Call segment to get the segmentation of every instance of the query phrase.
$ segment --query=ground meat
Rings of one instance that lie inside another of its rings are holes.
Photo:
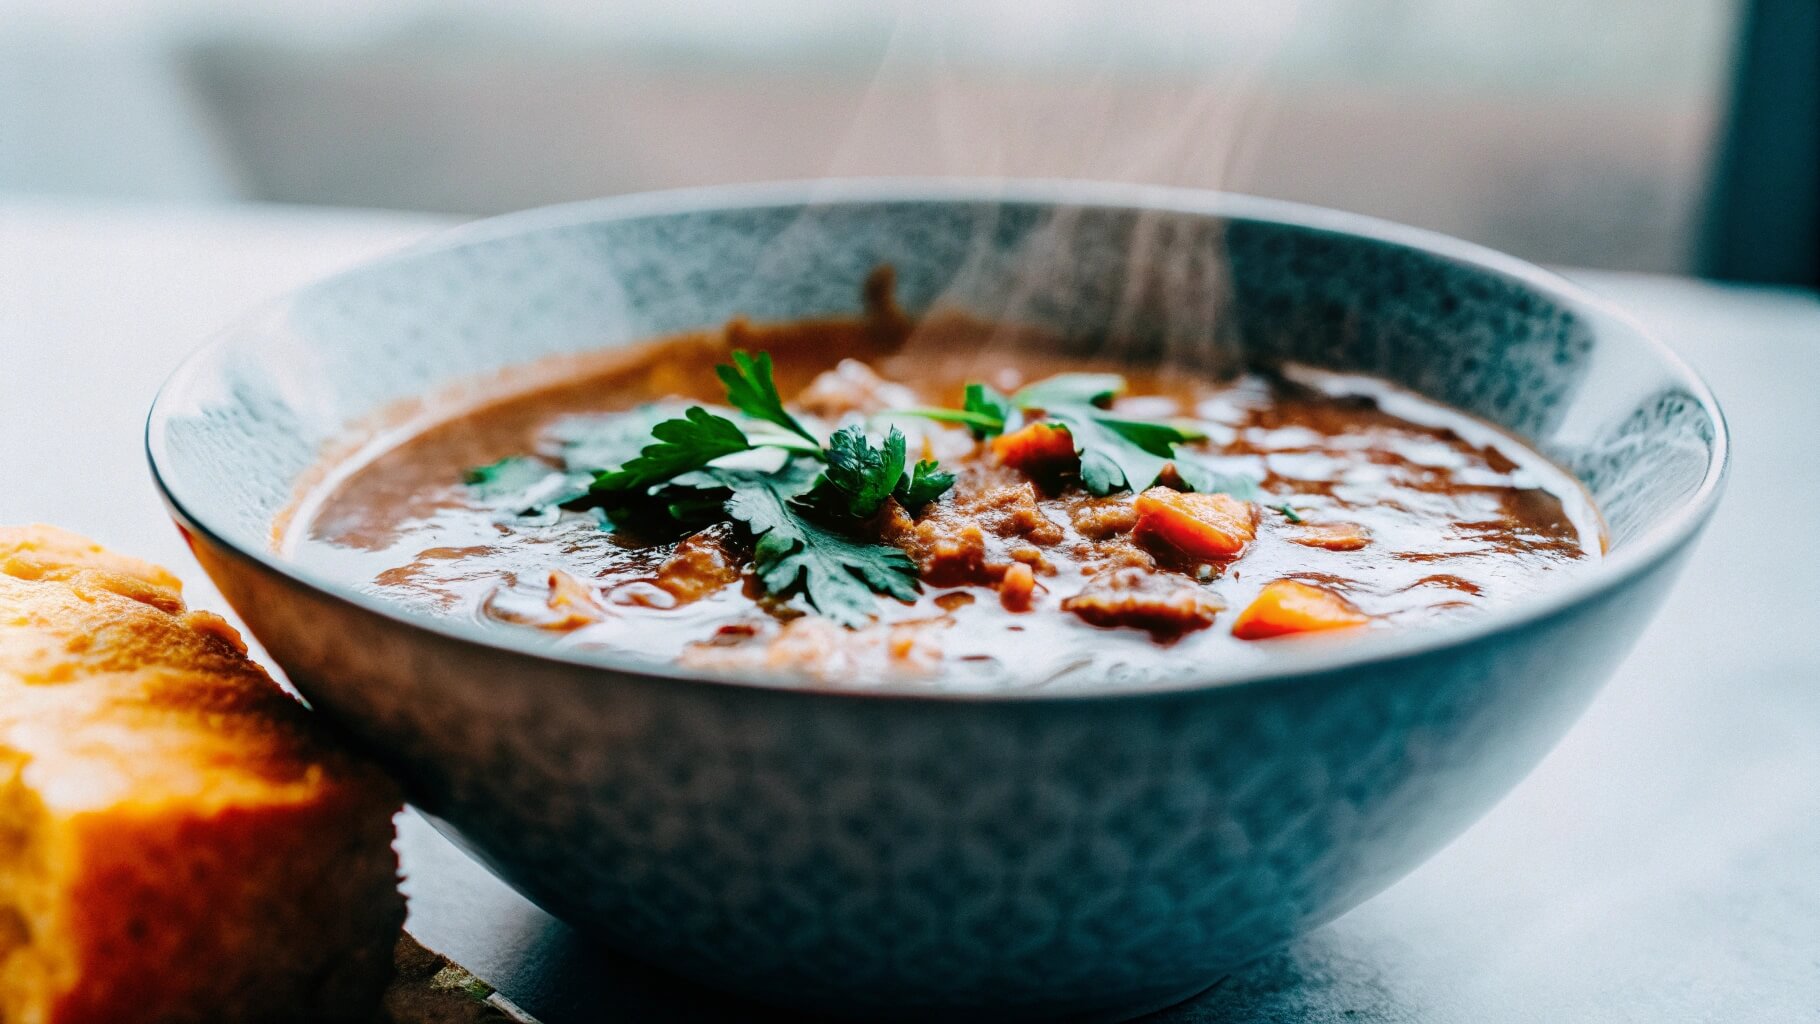
[[[1061,607],[1094,625],[1135,627],[1159,634],[1178,634],[1206,628],[1224,607],[1212,593],[1179,575],[1156,573],[1133,567],[1106,571],[1092,578],[1079,593],[1063,601]]]
[[[1078,500],[1068,508],[1075,529],[1086,538],[1097,541],[1131,531],[1137,519],[1137,512],[1129,496],[1122,496]]]
[[[906,408],[916,404],[916,394],[906,386],[884,380],[865,363],[854,359],[843,359],[834,368],[820,373],[797,398],[795,404],[814,415],[833,420],[852,414],[873,414],[895,408]]]
[[[1088,571],[1097,572],[1128,567],[1151,571],[1157,569],[1157,561],[1149,552],[1138,546],[1128,538],[1119,538],[1095,545],[1079,544],[1078,557],[1087,564]]]
[[[926,508],[920,519],[913,519],[892,501],[876,522],[882,540],[902,548],[918,563],[923,579],[934,586],[996,585],[1010,567],[1022,563],[1048,573],[1054,570],[1040,550],[1066,541],[1068,530],[1045,515],[1034,485],[998,467],[969,467],[947,499]]]
[[[1012,548],[1008,553],[1008,557],[1014,561],[1028,566],[1036,573],[1044,575],[1054,575],[1056,571],[1054,564],[1040,549],[1033,546],[1026,545]]]
[[[958,509],[977,518],[982,525],[1000,537],[1021,538],[1038,545],[1054,545],[1065,537],[1064,529],[1045,515],[1039,503],[1035,487],[1028,481],[1016,485],[992,488],[969,496],[956,503]]]

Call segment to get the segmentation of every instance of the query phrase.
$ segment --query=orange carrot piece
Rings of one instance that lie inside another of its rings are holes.
[[[1329,589],[1293,580],[1281,579],[1267,584],[1258,596],[1237,616],[1232,629],[1233,635],[1241,639],[1254,640],[1310,632],[1359,627],[1371,619],[1336,592]]]
[[[1071,434],[1066,428],[1038,422],[1030,424],[1016,431],[999,436],[992,441],[992,450],[1004,464],[1027,472],[1065,468],[1078,460]]]
[[[1256,536],[1255,510],[1251,505],[1225,494],[1180,492],[1164,487],[1153,487],[1139,495],[1134,502],[1137,518],[1133,528],[1133,538],[1153,554],[1184,557],[1196,561],[1226,561],[1237,557]]]
[[[1019,562],[1011,565],[1006,571],[1000,582],[999,595],[1003,607],[1012,612],[1028,611],[1032,606],[1035,587],[1034,571],[1030,565]]]

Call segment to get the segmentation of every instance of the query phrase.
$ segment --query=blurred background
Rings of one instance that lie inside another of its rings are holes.
[[[732,181],[836,175],[950,174],[1090,177],[1227,188],[1365,212],[1461,235],[1541,261],[1584,266],[1812,282],[1819,119],[1812,78],[1820,55],[1820,2],[1805,0],[926,0],[867,4],[846,0],[401,0],[0,0],[0,194],[191,203],[251,200],[480,214],[608,193]],[[1774,208],[1762,208],[1765,175],[1776,183]]]

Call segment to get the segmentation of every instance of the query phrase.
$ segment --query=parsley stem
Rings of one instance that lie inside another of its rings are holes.
[[[753,447],[771,447],[799,454],[811,455],[817,458],[825,458],[825,452],[821,445],[781,431],[774,432],[767,429],[747,429],[747,436]]]
[[[1002,419],[985,414],[960,410],[926,407],[898,409],[879,414],[880,417],[899,416],[912,416],[940,422],[960,424],[996,432],[1003,429],[1005,423]]]

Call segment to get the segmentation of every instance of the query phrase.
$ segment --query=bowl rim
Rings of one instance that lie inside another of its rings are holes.
[[[1533,263],[1458,238],[1369,216],[1305,204],[1214,190],[1063,179],[885,178],[803,180],[705,186],[610,196],[529,209],[462,224],[288,292],[231,323],[183,359],[159,388],[147,415],[144,443],[153,481],[178,525],[316,595],[438,639],[563,667],[671,686],[683,684],[840,699],[957,703],[1105,701],[1283,685],[1459,648],[1513,632],[1613,593],[1692,542],[1715,508],[1730,468],[1730,428],[1705,379],[1635,318],[1591,291]],[[253,550],[233,540],[172,487],[167,470],[175,458],[164,445],[176,395],[244,330],[285,310],[297,295],[388,266],[491,239],[581,224],[720,210],[953,202],[1063,206],[1165,212],[1265,223],[1350,236],[1415,250],[1506,277],[1607,329],[1627,330],[1694,397],[1714,426],[1706,472],[1690,498],[1591,568],[1535,594],[1458,622],[1326,643],[1281,646],[1268,663],[1131,685],[1092,684],[1056,691],[1024,688],[972,691],[892,684],[867,688],[835,688],[786,672],[692,670],[604,651],[564,650],[512,633],[493,633],[463,619],[423,617],[293,562],[268,549]]]

